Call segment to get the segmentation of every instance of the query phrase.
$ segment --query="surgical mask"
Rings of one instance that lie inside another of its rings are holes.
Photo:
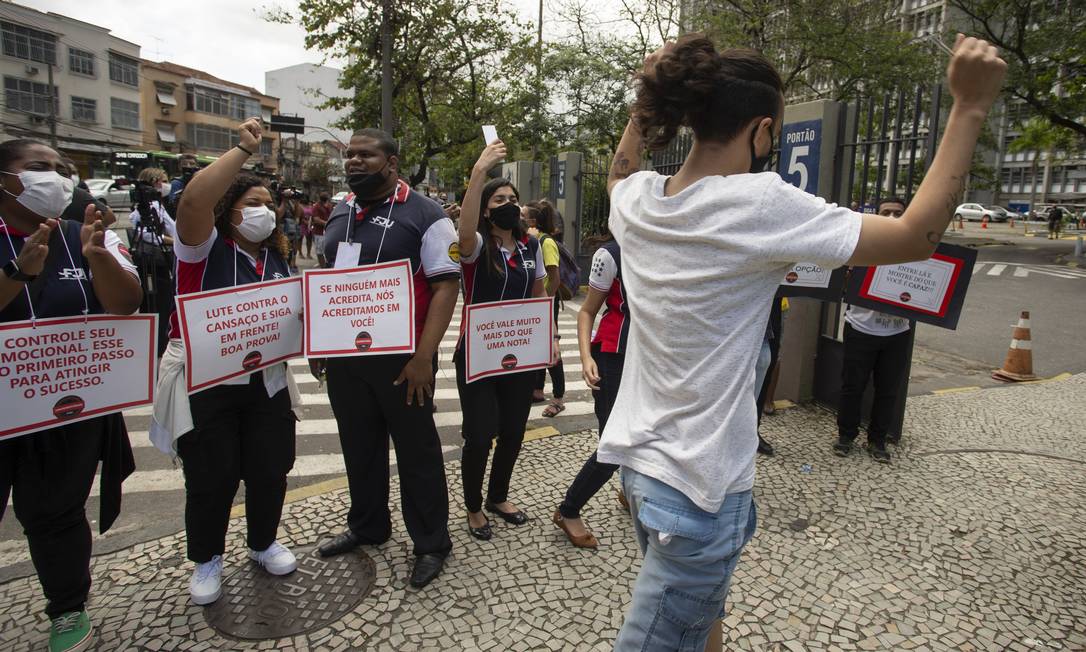
[[[276,219],[275,212],[265,206],[254,206],[241,209],[242,217],[242,222],[234,226],[239,234],[251,243],[260,243],[267,239],[275,229]]]
[[[388,164],[388,160],[382,168],[375,172],[369,173],[352,173],[347,178],[347,184],[356,197],[363,200],[371,198],[376,190],[385,182],[386,178],[383,173]]]
[[[71,179],[62,176],[54,171],[24,171],[17,174],[9,172],[1,171],[5,174],[16,176],[20,179],[23,189],[21,194],[15,195],[4,189],[10,195],[14,196],[16,201],[35,214],[43,218],[57,218],[72,201],[73,191],[75,185]]]
[[[498,228],[505,230],[511,230],[519,224],[521,213],[520,207],[513,202],[509,202],[489,210],[489,220]]]
[[[80,178],[78,174],[74,174],[70,176],[72,177],[71,178],[74,186],[78,186],[80,182]]]
[[[758,127],[755,127],[752,133],[750,143],[751,164],[750,173],[757,173],[767,171],[771,166],[770,164],[774,154],[772,146],[770,147],[770,151],[764,156],[757,156],[754,142]]]
[[[172,186],[168,183],[161,183],[158,187],[159,192],[161,196],[165,197],[169,195]]]

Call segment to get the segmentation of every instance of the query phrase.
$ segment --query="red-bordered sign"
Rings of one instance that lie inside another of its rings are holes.
[[[178,316],[186,357],[186,376],[187,390],[190,394],[302,355],[301,286],[301,277],[292,277],[181,295],[177,297]]]
[[[411,263],[407,259],[343,269],[305,270],[303,278],[303,294],[305,314],[304,350],[307,357],[335,357],[414,352],[416,347],[415,302]]]
[[[467,306],[465,318],[465,365],[466,379],[469,383],[487,377],[546,368],[550,366],[554,341],[553,298],[535,298],[474,304]]]
[[[155,384],[157,315],[94,315],[86,317],[64,317],[0,324],[0,385],[0,440],[45,430],[57,425],[85,420],[99,416],[153,403]]]

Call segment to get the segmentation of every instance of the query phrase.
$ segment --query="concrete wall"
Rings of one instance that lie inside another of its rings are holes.
[[[317,109],[327,98],[347,94],[346,90],[339,88],[339,81],[342,71],[331,67],[312,64],[300,64],[265,72],[265,92],[269,95],[280,98],[279,112],[286,115],[296,115],[304,118],[307,126],[312,125],[323,127],[329,130],[342,142],[347,143],[350,137],[350,131],[330,126],[348,114],[347,110]],[[315,129],[307,129],[301,137],[302,141],[319,142],[331,137],[326,132]]]

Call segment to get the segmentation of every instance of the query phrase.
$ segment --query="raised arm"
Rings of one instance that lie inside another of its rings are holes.
[[[634,122],[629,120],[623,133],[613,159],[607,181],[607,190],[609,196],[616,184],[640,170],[640,163],[643,145],[643,140]]]
[[[506,157],[506,147],[501,140],[496,140],[485,147],[479,158],[473,167],[468,186],[462,201],[458,233],[461,255],[467,256],[474,250],[477,234],[477,229],[480,218],[480,205],[483,188],[487,182],[487,172]]]
[[[995,48],[985,41],[959,34],[948,66],[947,81],[954,100],[943,137],[932,164],[908,208],[900,219],[864,214],[858,245],[847,264],[854,265],[873,265],[898,263],[929,258],[940,241],[957,205],[961,202],[975,147],[991,105],[998,96],[1006,71],[1006,65]]]
[[[211,234],[214,224],[214,209],[219,200],[225,193],[252,152],[258,151],[262,137],[262,128],[259,118],[250,118],[238,127],[240,139],[239,145],[227,152],[192,178],[181,195],[176,222],[177,234],[181,242],[187,245],[197,246],[207,241]]]

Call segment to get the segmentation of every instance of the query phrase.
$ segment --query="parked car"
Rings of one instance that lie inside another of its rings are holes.
[[[1011,214],[1004,208],[997,206],[986,207],[980,204],[974,203],[966,203],[958,206],[955,210],[954,219],[963,219],[966,221],[982,221],[984,217],[988,217],[988,221],[1007,221]]]
[[[111,179],[87,179],[86,184],[92,196],[97,200],[103,201],[116,212],[117,209],[127,208],[131,208],[131,201],[129,189],[119,184],[117,180]]]

